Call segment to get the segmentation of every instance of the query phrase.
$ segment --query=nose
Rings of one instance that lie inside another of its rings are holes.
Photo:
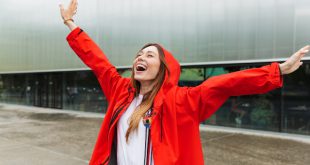
[[[138,57],[137,61],[144,61],[144,56],[142,55]]]

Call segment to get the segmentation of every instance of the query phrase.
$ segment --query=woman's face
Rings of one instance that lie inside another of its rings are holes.
[[[133,67],[134,69],[134,79],[140,82],[141,83],[149,81],[152,82],[156,77],[159,71],[160,65],[160,61],[158,49],[154,46],[149,46],[139,51],[134,61]]]

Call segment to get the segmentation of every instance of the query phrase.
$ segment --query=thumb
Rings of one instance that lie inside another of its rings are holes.
[[[59,4],[59,7],[62,12],[64,9],[64,8],[63,4]]]

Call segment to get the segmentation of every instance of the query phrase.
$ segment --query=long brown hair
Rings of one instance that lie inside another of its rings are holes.
[[[170,73],[170,72],[167,64],[165,59],[164,52],[163,48],[158,44],[154,43],[148,43],[141,48],[140,51],[150,46],[155,46],[157,49],[159,54],[160,64],[159,72],[158,73],[154,80],[154,85],[152,90],[146,94],[144,96],[142,102],[135,110],[129,119],[129,125],[128,129],[126,133],[126,142],[128,142],[128,140],[130,133],[137,130],[140,121],[144,116],[147,111],[152,107],[153,102],[156,95],[160,89],[163,83],[165,78],[166,70],[168,71],[168,77]],[[140,82],[134,79],[134,64],[132,67],[131,82],[133,86],[136,90],[135,96],[138,96],[140,91],[141,86]]]

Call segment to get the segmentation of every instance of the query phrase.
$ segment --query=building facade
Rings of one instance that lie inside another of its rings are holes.
[[[274,61],[282,62],[301,47],[310,43],[310,23],[306,21],[310,18],[310,2],[306,0],[246,0],[186,0],[156,1],[144,0],[122,1],[92,0],[90,1],[79,1],[78,13],[75,17],[75,22],[89,34],[104,51],[110,60],[118,69],[121,74],[126,77],[130,76],[131,65],[136,53],[145,43],[156,42],[161,44],[172,53],[181,62],[182,70],[179,86],[194,86],[213,76],[268,64]],[[29,0],[22,1],[12,0],[0,0],[1,21],[6,23],[0,25],[0,91],[0,102],[63,109],[97,112],[105,112],[107,105],[105,98],[94,75],[79,59],[71,50],[64,39],[69,32],[63,24],[60,16],[57,2],[47,1],[33,2]],[[232,97],[208,120],[202,124],[207,124],[301,134],[310,135],[310,56],[304,58],[304,65],[294,73],[284,77],[284,87],[265,94],[236,97]],[[17,3],[24,7],[20,8],[15,7]]]

